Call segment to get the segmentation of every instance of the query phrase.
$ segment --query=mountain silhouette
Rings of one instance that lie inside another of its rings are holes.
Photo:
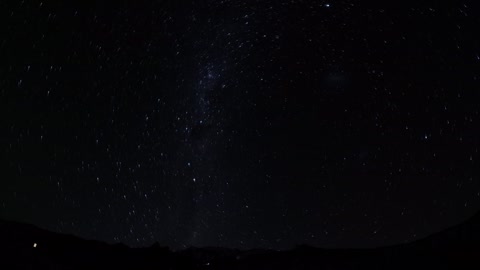
[[[209,248],[190,248],[178,251],[173,251],[158,244],[145,248],[130,248],[122,244],[109,244],[97,241],[82,239],[78,237],[46,231],[35,226],[11,221],[0,221],[0,269],[196,269],[407,269],[480,269],[480,212],[465,222],[420,240],[409,243],[373,249],[324,249],[301,245],[291,250],[285,251],[263,250],[242,250],[213,247]]]

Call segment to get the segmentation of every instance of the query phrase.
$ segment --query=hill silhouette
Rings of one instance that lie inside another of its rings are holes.
[[[130,248],[122,244],[107,244],[102,242],[82,239],[74,236],[50,232],[31,225],[7,221],[0,221],[0,249],[0,269],[406,269],[480,269],[480,212],[465,222],[420,240],[405,244],[372,249],[323,249],[302,245],[288,251],[260,250],[242,250],[218,248],[190,248],[178,251],[174,251],[156,244],[147,248]]]

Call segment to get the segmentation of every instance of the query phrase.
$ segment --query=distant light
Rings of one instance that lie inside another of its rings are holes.
[[[34,243],[33,246],[33,248],[36,248],[37,247],[37,243]]]
[[[328,7],[326,8],[330,7],[330,4],[325,4],[325,7]]]

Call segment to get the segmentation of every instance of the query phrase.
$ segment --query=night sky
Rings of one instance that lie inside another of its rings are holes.
[[[112,243],[120,242],[136,247],[157,243],[176,249],[198,246],[287,249],[303,244],[329,248],[381,246],[411,241],[461,222],[480,209],[480,10],[474,1],[423,1],[380,4],[369,1],[246,0],[159,1],[117,1],[107,4],[97,1],[15,1],[0,1],[0,218],[30,223],[49,230]]]

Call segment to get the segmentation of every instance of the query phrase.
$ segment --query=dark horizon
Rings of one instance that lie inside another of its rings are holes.
[[[330,250],[301,245],[287,251],[263,250],[243,250],[220,248],[191,248],[176,251],[157,245],[145,248],[129,248],[124,245],[110,245],[96,241],[90,241],[71,236],[41,230],[34,226],[0,221],[0,236],[2,243],[0,250],[3,255],[2,266],[19,269],[45,268],[66,269],[159,269],[250,269],[316,269],[320,267],[330,269],[421,269],[429,268],[440,269],[477,269],[480,239],[480,213],[475,216],[463,223],[421,240],[406,244],[373,249],[342,249]]]
[[[130,246],[122,242],[108,242],[97,239],[82,238],[81,236],[73,234],[55,232],[38,226],[34,224],[24,223],[19,221],[0,219],[0,228],[4,229],[1,225],[9,224],[16,229],[9,231],[21,236],[22,240],[27,236],[21,231],[36,231],[44,233],[51,233],[56,234],[61,237],[73,237],[72,239],[109,245],[119,248],[137,249],[141,250],[150,248],[166,250],[173,252],[183,252],[194,249],[218,251],[225,250],[239,251],[243,252],[256,251],[268,252],[271,251],[279,252],[286,251],[291,251],[304,248],[331,251],[353,251],[385,249],[403,247],[409,247],[413,245],[419,245],[419,243],[431,241],[431,237],[437,240],[446,242],[441,245],[432,245],[427,249],[420,250],[423,252],[430,252],[437,250],[448,249],[459,252],[469,250],[471,243],[477,245],[478,231],[470,231],[474,225],[480,223],[480,210],[473,215],[462,221],[435,232],[407,241],[400,243],[389,244],[380,246],[360,247],[323,247],[300,243],[294,246],[280,249],[256,247],[252,248],[223,247],[213,246],[189,246],[176,249],[158,242],[154,242],[150,245],[140,246]],[[43,242],[32,237],[31,242],[36,245],[38,245]],[[461,249],[451,244],[447,245],[450,242],[455,242],[456,246],[459,242],[464,245]],[[470,242],[465,241],[470,236],[465,232],[472,233]]]

